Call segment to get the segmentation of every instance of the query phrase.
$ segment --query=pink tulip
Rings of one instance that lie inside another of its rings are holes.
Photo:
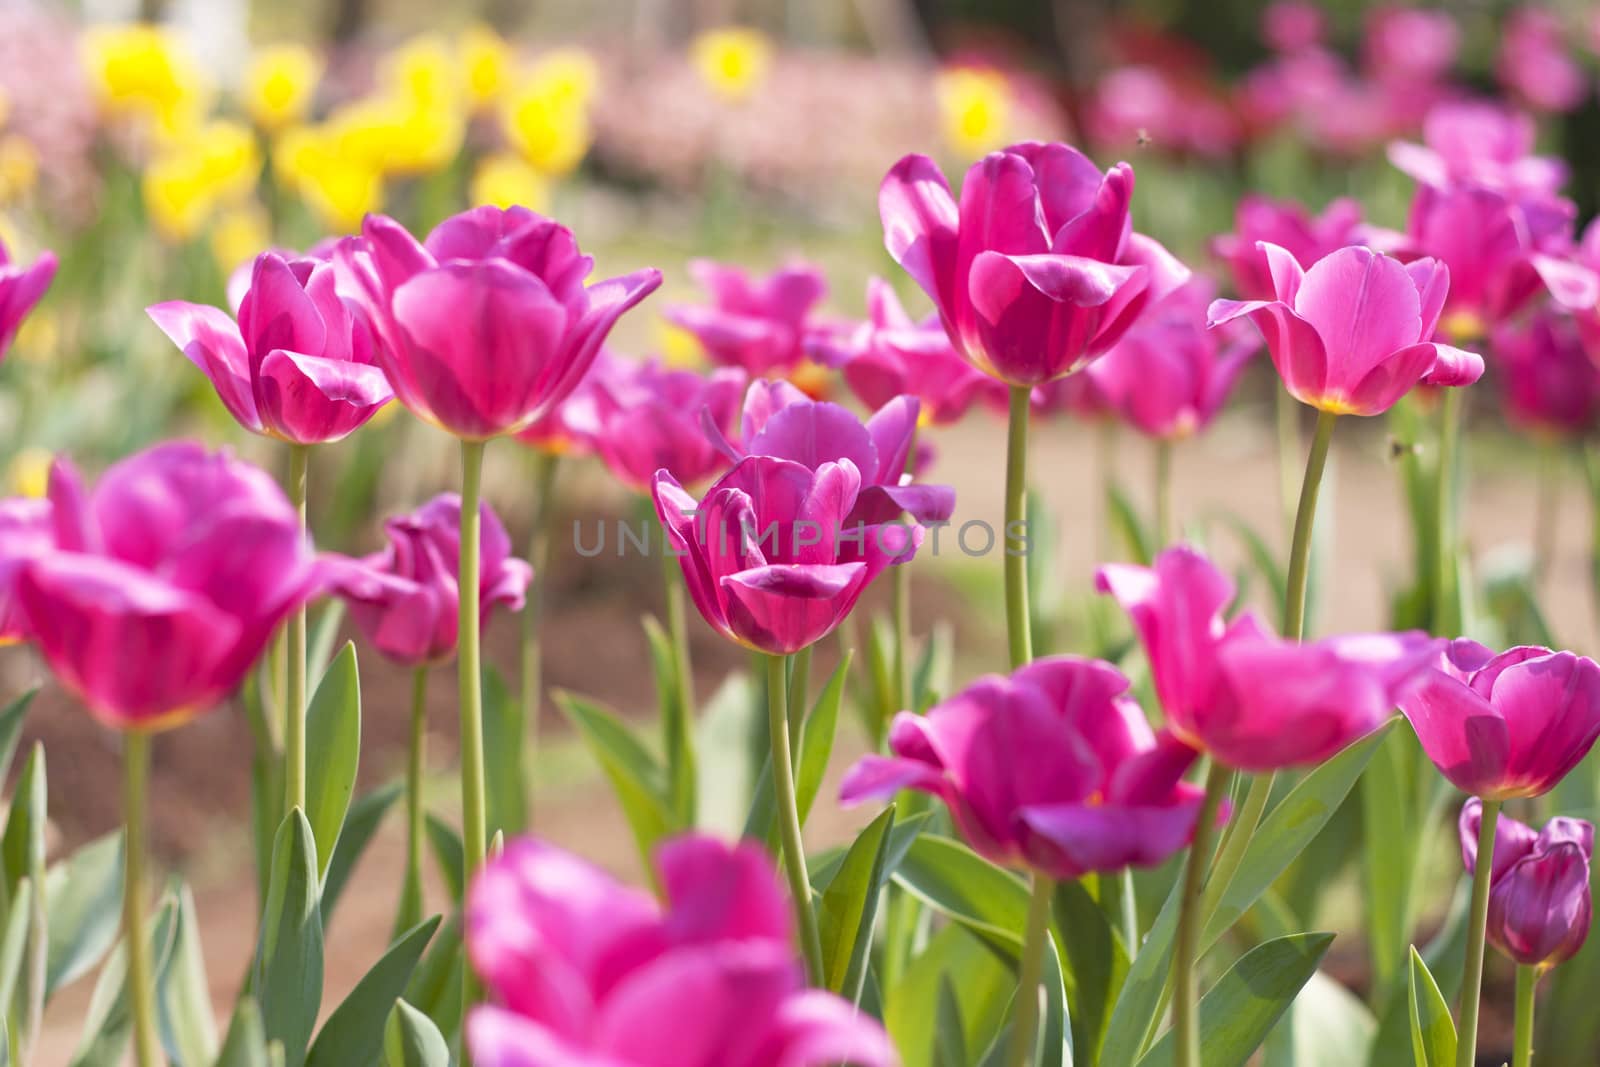
[[[1512,12],[1501,33],[1495,72],[1502,86],[1528,107],[1542,112],[1566,112],[1575,109],[1589,91],[1587,76],[1566,48],[1567,33],[1558,14],[1535,4],[1527,4]]]
[[[850,513],[846,525],[889,523],[905,512],[920,524],[943,523],[953,514],[955,499],[951,487],[914,483],[909,472],[920,406],[911,396],[897,396],[885,404],[863,425],[852,412],[835,404],[812,400],[787,381],[757,381],[749,387],[741,419],[741,443],[730,442],[716,424],[703,420],[704,428],[733,463],[751,455],[774,457],[799,463],[816,472],[824,463],[848,460],[861,476],[861,488],[856,506]]]
[[[943,799],[963,836],[982,855],[996,863],[1032,868],[1057,879],[1074,879],[1090,872],[1159,864],[1191,841],[1199,814],[1201,791],[1181,780],[1196,753],[1167,734],[1154,735],[1137,703],[1125,694],[1129,683],[1113,666],[1099,661],[1064,656],[1039,659],[1007,677],[990,674],[922,716],[902,711],[892,723],[889,744],[893,757],[867,755],[849,771],[840,789],[845,803],[892,796],[904,788],[926,792]]]
[[[1046,416],[1065,414],[1084,420],[1094,420],[1104,418],[1112,414],[1111,402],[1094,376],[1089,374],[1076,374],[1057,379],[1034,388],[1030,398],[1030,409],[1035,415]],[[997,404],[997,410],[1004,411],[1003,407]]]
[[[1130,616],[1143,644],[1169,731],[1185,743],[1238,770],[1263,771],[1321,762],[1376,728],[1393,713],[1398,698],[1437,658],[1442,643],[1419,633],[1349,635],[1302,643],[1276,638],[1249,612],[1228,623],[1222,613],[1234,597],[1234,583],[1195,549],[1182,545],[1162,551],[1153,567],[1106,565],[1096,575],[1100,590],[1111,594]]]
[[[1517,199],[1536,199],[1554,196],[1567,179],[1567,166],[1560,158],[1534,155],[1537,131],[1530,116],[1492,101],[1468,100],[1442,103],[1429,111],[1423,125],[1423,145],[1399,140],[1388,145],[1389,162],[1421,184],[1442,190],[1465,183],[1480,185]]]
[[[375,361],[373,339],[363,311],[335,291],[335,267],[327,259],[291,258],[267,251],[256,259],[239,306],[237,323],[220,309],[176,300],[151,306],[146,312],[212,383],[228,412],[247,430],[299,445],[338,441],[361,426],[394,397],[387,379]]]
[[[952,343],[975,367],[1012,385],[1035,386],[1072,372],[1113,345],[1149,305],[1185,281],[1189,271],[1156,242],[1131,230],[1129,211],[1134,182],[1133,169],[1123,162],[1102,175],[1084,155],[1067,145],[1025,143],[991,154],[972,166],[963,184],[959,209],[936,165],[925,156],[910,155],[894,166],[880,187],[879,204],[888,252],[933,299]]]
[[[401,225],[385,216],[369,215],[363,223],[364,242],[344,241],[336,254],[344,284],[368,310],[378,342],[376,355],[400,401],[417,415],[461,439],[483,440],[520,430],[543,416],[578,386],[617,319],[660,285],[660,271],[647,269],[584,287],[593,260],[580,252],[570,229],[525,209],[481,206],[443,221],[420,245]]]
[[[461,500],[457,494],[445,492],[412,513],[386,520],[387,548],[362,560],[338,564],[332,571],[334,588],[349,604],[352,617],[372,645],[392,661],[410,666],[433,665],[449,660],[455,654],[459,611],[460,529]],[[496,604],[512,612],[520,609],[533,572],[528,563],[511,555],[510,537],[487,503],[481,505],[479,604],[481,622],[486,622]]]
[[[758,281],[737,268],[705,260],[691,261],[690,272],[711,298],[711,305],[674,305],[667,310],[667,318],[696,337],[715,364],[745,369],[753,378],[784,373],[797,367],[806,356],[806,341],[816,304],[827,295],[827,283],[820,270],[806,263],[791,264]]]
[[[1266,7],[1262,17],[1262,31],[1264,40],[1274,50],[1282,52],[1295,52],[1321,43],[1327,31],[1326,16],[1319,6],[1309,0],[1275,0]]]
[[[614,476],[630,488],[648,494],[656,471],[665,470],[685,486],[700,483],[729,467],[727,456],[705,435],[704,419],[725,434],[737,417],[747,380],[744,370],[723,367],[706,376],[691,370],[669,370],[655,360],[623,366],[596,381],[594,388],[595,425],[592,432],[593,448]]]
[[[1587,939],[1592,917],[1590,873],[1594,839],[1594,825],[1582,819],[1553,817],[1540,832],[1501,813],[1496,823],[1486,932],[1489,942],[1517,963],[1546,970],[1574,956]],[[1469,876],[1475,872],[1482,813],[1482,801],[1475,797],[1468,799],[1459,818],[1459,831],[1463,862]]]
[[[1364,29],[1363,60],[1365,68],[1375,78],[1427,84],[1449,73],[1459,49],[1461,33],[1454,17],[1446,11],[1411,7],[1385,5],[1376,8],[1368,15]]]
[[[1600,299],[1588,304],[1569,308],[1591,359],[1600,367]],[[1570,262],[1593,277],[1600,278],[1600,220],[1592,220],[1585,229],[1580,242],[1571,254]]]
[[[49,493],[54,542],[47,550],[28,550],[15,573],[15,589],[25,631],[61,682],[103,723],[121,729],[151,731],[169,728],[213,707],[238,686],[283,620],[321,586],[324,574],[301,530],[297,513],[270,475],[230,457],[183,442],[159,445],[108,468],[92,493],[86,493],[73,469],[59,462],[52,471]],[[12,550],[12,542],[0,540],[0,552]]]
[[[1314,216],[1295,201],[1277,201],[1247,193],[1238,203],[1234,233],[1215,237],[1211,251],[1228,266],[1237,293],[1246,300],[1272,300],[1278,295],[1262,244],[1276,245],[1286,250],[1302,268],[1309,268],[1320,259],[1349,244],[1360,243],[1361,209],[1353,199],[1341,198],[1330,202],[1320,215]]]
[[[4,243],[0,241],[0,358],[8,351],[23,321],[38,303],[50,285],[58,265],[57,256],[46,250],[30,266],[23,266],[12,261]]]
[[[1592,429],[1600,412],[1600,372],[1589,358],[1573,318],[1543,308],[1528,319],[1496,330],[1493,336],[1498,388],[1508,421],[1526,431],[1537,434],[1577,437]]]
[[[593,455],[599,426],[598,394],[601,383],[626,373],[626,363],[602,348],[589,370],[576,388],[550,410],[514,435],[516,440],[537,451],[552,455],[575,458]]]
[[[1255,354],[1260,342],[1246,325],[1244,337],[1235,330],[1231,336],[1206,328],[1206,310],[1216,289],[1209,279],[1197,277],[1153,306],[1111,351],[1091,365],[1082,376],[1094,381],[1108,405],[1143,434],[1162,439],[1182,438],[1205,428],[1221,409],[1249,358]]]
[[[813,356],[826,364],[838,366],[847,385],[861,402],[876,411],[903,394],[917,398],[922,420],[937,426],[958,421],[976,401],[983,400],[1005,407],[1004,387],[966,362],[955,349],[936,316],[920,323],[912,321],[890,285],[880,278],[872,278],[867,285],[868,320],[853,326],[815,333],[808,347]]]
[[[666,903],[624,886],[577,857],[534,839],[516,840],[475,879],[468,897],[465,940],[472,963],[486,983],[494,1005],[475,1008],[466,1023],[467,1043],[478,1067],[823,1067],[844,1062],[862,1067],[892,1067],[898,1061],[883,1027],[834,994],[807,989],[792,937],[790,907],[764,850],[751,845],[727,846],[709,837],[686,834],[659,847],[656,864]]]
[[[1365,247],[1346,247],[1323,258],[1305,272],[1288,250],[1264,242],[1258,245],[1268,258],[1276,299],[1245,301],[1217,300],[1210,306],[1210,325],[1217,326],[1247,315],[1262,332],[1273,361],[1289,393],[1305,404],[1335,414],[1373,415],[1385,411],[1419,383],[1455,386],[1474,383],[1484,371],[1481,356],[1430,340],[1450,287],[1451,271],[1431,258],[1406,264]]]
[[[1400,705],[1430,759],[1451,782],[1467,793],[1493,801],[1546,794],[1580,762],[1600,735],[1600,667],[1586,657],[1532,646],[1517,647],[1497,655],[1475,642],[1460,640],[1451,644],[1443,657],[1404,698]]]
[[[27,560],[50,550],[54,545],[53,509],[49,500],[17,497],[0,500],[0,644],[9,644],[27,637],[25,619],[16,598],[15,589],[17,576]]]

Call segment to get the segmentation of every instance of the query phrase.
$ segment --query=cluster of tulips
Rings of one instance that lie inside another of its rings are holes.
[[[935,317],[914,321],[885,282],[872,283],[865,323],[817,322],[822,277],[800,264],[759,281],[710,262],[695,268],[711,302],[670,310],[719,366],[707,375],[603,354],[613,324],[661,284],[655,269],[588,284],[593,264],[564,225],[521,208],[476,207],[419,239],[382,215],[302,256],[267,250],[233,280],[233,312],[175,301],[148,309],[244,428],[284,443],[287,482],[194,442],[165,443],[111,466],[90,489],[65,460],[52,469],[47,498],[0,504],[0,600],[6,633],[34,645],[64,688],[125,740],[124,942],[128,1028],[139,1067],[185,1057],[160,1006],[146,904],[146,799],[152,739],[228,699],[264,657],[283,731],[281,808],[257,961],[220,1061],[276,1042],[286,1062],[449,1063],[451,1044],[478,1067],[895,1064],[900,1058],[875,1010],[884,983],[928,941],[933,910],[981,934],[1017,976],[1004,1021],[974,1053],[959,1005],[930,1023],[936,1063],[1243,1063],[1310,979],[1329,939],[1291,933],[1258,944],[1201,1000],[1202,959],[1326,823],[1273,792],[1279,772],[1301,773],[1336,807],[1402,714],[1440,775],[1471,798],[1459,814],[1463,861],[1472,881],[1455,1020],[1420,955],[1406,1005],[1418,1064],[1474,1064],[1485,943],[1518,963],[1517,1064],[1530,1062],[1536,982],[1580,947],[1590,926],[1591,824],[1555,817],[1538,830],[1501,813],[1504,805],[1549,794],[1600,737],[1600,666],[1575,653],[1525,645],[1498,652],[1461,637],[1460,568],[1449,529],[1438,530],[1430,629],[1305,638],[1306,600],[1318,492],[1338,418],[1386,413],[1410,393],[1438,396],[1440,523],[1451,517],[1460,390],[1485,373],[1479,340],[1545,367],[1508,339],[1530,329],[1600,334],[1594,239],[1578,244],[1558,165],[1532,155],[1522,120],[1485,105],[1450,105],[1430,121],[1428,143],[1393,150],[1420,188],[1404,234],[1364,227],[1346,202],[1313,219],[1296,207],[1249,199],[1219,249],[1242,300],[1226,299],[1130,222],[1133,168],[1100,169],[1068,144],[1020,144],[977,161],[956,195],[928,157],[903,158],[884,179],[879,201],[888,252],[935,304]],[[655,507],[667,563],[668,627],[654,635],[668,716],[666,784],[651,781],[650,755],[612,738],[610,775],[653,830],[656,899],[535,838],[504,839],[487,800],[481,631],[494,606],[526,611],[523,704],[538,710],[537,558],[520,560],[482,491],[483,452],[498,437],[518,437],[543,457],[533,480],[546,536],[556,455],[584,447]],[[1275,626],[1237,604],[1236,584],[1197,547],[1178,541],[1144,564],[1106,563],[1095,580],[1131,620],[1160,711],[1157,729],[1119,666],[1090,656],[1034,656],[1029,594],[1028,426],[1035,411],[1115,412],[1169,448],[1215,416],[1256,343],[1261,336],[1288,396],[1318,411]],[[392,950],[311,1043],[320,1000],[321,938],[301,939],[354,817],[316,746],[307,603],[326,594],[344,599],[365,642],[416,677],[407,791],[408,863]],[[941,698],[913,680],[906,566],[956,507],[952,490],[921,480],[933,456],[919,428],[952,422],[977,402],[1008,412],[1002,557],[1010,673],[987,675]],[[310,452],[354,433],[391,399],[460,443],[461,487],[387,523],[388,547],[361,560],[314,552],[305,526]],[[695,714],[683,592],[709,626],[762,660],[770,755],[749,840],[734,847],[694,830],[687,737]],[[894,583],[893,723],[842,780],[843,801],[895,800],[845,851],[808,858],[801,829],[824,776],[847,661],[807,717],[810,658],[885,571]],[[462,915],[440,935],[466,947],[457,989],[430,1013],[398,999],[438,919],[424,920],[423,691],[428,671],[454,658],[459,679]],[[0,275],[6,337],[48,286],[53,262]],[[1153,925],[1143,928],[1131,872],[1181,858],[1182,871]],[[1124,973],[1094,1004],[1080,938],[1102,938]],[[871,416],[813,396],[835,368]],[[950,836],[915,793],[942,800]]]

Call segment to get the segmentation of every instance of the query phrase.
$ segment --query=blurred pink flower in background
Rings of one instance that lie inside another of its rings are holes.
[[[551,455],[566,457],[580,457],[594,454],[595,438],[599,422],[597,393],[602,383],[627,373],[627,360],[614,354],[602,347],[590,368],[576,388],[552,409],[515,435],[516,440],[538,451]]]
[[[1507,421],[1521,429],[1538,434],[1579,437],[1595,427],[1600,410],[1600,371],[1590,359],[1572,317],[1543,307],[1525,320],[1501,326],[1492,333],[1493,367]]]
[[[1458,183],[1474,183],[1518,199],[1550,197],[1557,193],[1567,178],[1566,162],[1556,157],[1534,155],[1538,128],[1531,116],[1492,100],[1466,100],[1443,103],[1430,110],[1423,124],[1423,145],[1399,140],[1388,146],[1388,159],[1397,168],[1421,184],[1444,190]]]
[[[1320,6],[1310,0],[1276,0],[1266,6],[1262,16],[1262,37],[1270,47],[1281,52],[1294,52],[1322,43],[1327,30],[1327,18]]]
[[[756,279],[739,268],[702,259],[691,261],[689,271],[710,299],[710,304],[696,305],[679,304],[668,307],[666,318],[695,336],[713,362],[722,366],[742,368],[754,378],[793,370],[806,357],[806,342],[816,307],[827,295],[827,282],[821,271],[810,264],[796,263],[783,267],[764,278]]]
[[[1361,206],[1351,197],[1333,200],[1315,217],[1303,205],[1291,200],[1274,200],[1254,193],[1242,196],[1235,211],[1235,232],[1214,237],[1210,251],[1227,265],[1238,297],[1251,300],[1271,300],[1276,293],[1267,258],[1260,245],[1262,241],[1285,249],[1303,269],[1348,244],[1361,243]]]
[[[1542,112],[1566,112],[1576,107],[1589,92],[1589,84],[1584,72],[1569,52],[1566,32],[1559,13],[1535,3],[1528,3],[1514,10],[1507,19],[1500,33],[1500,45],[1495,64],[1495,72],[1503,88],[1527,107]]]
[[[1187,153],[1204,158],[1225,158],[1238,146],[1244,132],[1225,97],[1198,77],[1181,78],[1152,65],[1130,65],[1113,69],[1100,79],[1086,104],[1085,130],[1096,144],[1123,150],[1149,142],[1168,152]]]
[[[706,434],[706,423],[727,432],[737,418],[748,379],[743,369],[726,367],[703,374],[694,370],[664,368],[657,359],[625,364],[595,382],[592,390],[595,415],[592,448],[616,478],[635,492],[648,493],[655,474],[664,469],[683,485],[696,485],[725,469],[730,461]]]
[[[15,497],[0,500],[0,645],[27,638],[25,620],[17,602],[15,587],[17,573],[27,560],[52,548],[55,540],[52,503],[47,499]]]
[[[1374,79],[1413,83],[1432,82],[1448,74],[1459,52],[1461,33],[1453,15],[1446,10],[1384,4],[1375,8],[1366,15],[1362,45],[1364,67]]]

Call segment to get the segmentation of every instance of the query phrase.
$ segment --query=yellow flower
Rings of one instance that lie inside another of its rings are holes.
[[[512,50],[506,41],[490,27],[483,25],[472,25],[463,32],[458,43],[459,58],[462,80],[469,101],[476,108],[481,109],[493,104],[505,90],[511,79]]]
[[[14,493],[29,498],[43,498],[47,493],[50,469],[54,458],[50,451],[37,447],[25,447],[14,455],[9,465],[8,480]]]
[[[972,68],[954,68],[939,72],[936,85],[943,136],[951,148],[963,158],[982,154],[1006,144],[1013,97],[1005,77],[997,71]]]
[[[770,63],[771,45],[766,36],[755,30],[742,27],[725,27],[708,31],[698,36],[691,45],[692,60],[701,77],[715,93],[727,100],[736,102],[747,98],[765,76]]]
[[[82,44],[84,67],[102,107],[109,115],[133,117],[154,122],[158,127],[169,132],[179,130],[204,111],[204,84],[199,72],[177,40],[163,28],[144,23],[90,27],[84,34]]]
[[[706,361],[705,350],[694,334],[662,318],[658,323],[658,345],[664,364],[671,368],[697,369],[704,366]]]
[[[206,179],[203,163],[198,153],[181,150],[159,155],[142,174],[141,189],[146,210],[158,234],[169,242],[182,243],[192,239],[203,228],[216,204],[216,190]]]
[[[521,82],[505,101],[502,117],[508,139],[530,164],[547,175],[564,176],[577,168],[593,143],[589,109],[599,75],[590,55],[574,49],[549,53],[532,65]]]
[[[10,202],[25,196],[32,191],[37,182],[39,166],[38,152],[27,138],[15,133],[0,136],[0,202]]]
[[[210,237],[211,251],[219,269],[226,273],[249,261],[272,244],[270,222],[264,209],[259,203],[249,202],[230,206],[219,213],[211,228]]]
[[[404,43],[387,58],[380,73],[380,84],[393,94],[425,107],[447,106],[458,108],[462,90],[454,54],[446,42],[436,35],[427,34],[415,37]]]
[[[352,231],[358,227],[364,214],[381,208],[383,192],[382,174],[369,160],[342,151],[342,141],[337,135],[316,127],[296,127],[285,132],[274,146],[273,158],[275,171],[286,185],[299,195],[326,226],[339,231]]]
[[[308,111],[322,73],[322,64],[317,55],[304,45],[282,44],[261,49],[254,56],[245,77],[244,97],[247,110],[254,121],[263,129],[276,131],[302,119]]]
[[[503,208],[519,205],[541,213],[545,210],[549,200],[549,181],[544,175],[515,154],[504,152],[485,157],[478,165],[471,179],[470,196],[472,204],[492,204]]]
[[[451,105],[393,93],[365,98],[339,109],[326,124],[328,134],[338,143],[337,154],[349,160],[361,162],[378,173],[408,176],[435,172],[447,166],[459,152],[465,136],[465,117]]]

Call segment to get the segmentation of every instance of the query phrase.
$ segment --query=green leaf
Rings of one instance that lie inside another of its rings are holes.
[[[259,1000],[267,1039],[282,1041],[287,1067],[301,1067],[320,1010],[323,976],[323,943],[318,898],[317,852],[311,825],[298,807],[286,817],[276,836],[269,892],[256,953],[251,990]]]
[[[936,1027],[928,1024],[940,1015],[939,998],[945,987],[956,997],[965,1046],[955,1060],[955,1067],[977,1063],[1003,1022],[1017,983],[1014,972],[994,949],[963,926],[951,923],[937,930],[894,985],[885,991],[884,1023],[896,1049],[900,1052],[904,1067],[935,1067]]]
[[[307,660],[309,668],[319,684],[331,662],[345,614],[345,602],[338,598],[329,598],[320,613],[318,618],[309,635]]]
[[[1412,730],[1395,730],[1380,742],[1358,788],[1362,820],[1361,849],[1366,915],[1365,927],[1373,969],[1373,1003],[1381,1003],[1405,966],[1416,909],[1414,888],[1419,858],[1428,854],[1426,846],[1438,813],[1428,809],[1427,798],[1418,798],[1419,775],[1424,786],[1443,781],[1426,760]]]
[[[36,742],[16,784],[0,850],[5,872],[5,898],[10,899],[16,892],[21,880],[25,878],[35,886],[46,885],[47,779],[43,743]],[[30,893],[29,898],[29,928],[22,972],[14,1003],[19,1014],[10,1016],[12,1022],[25,1038],[37,1033],[46,997],[48,943],[47,893]]]
[[[465,888],[465,866],[464,847],[460,834],[436,815],[426,814],[425,819],[425,830],[430,846],[453,902],[459,904],[463,897]]]
[[[331,917],[354,869],[390,807],[403,791],[402,783],[395,782],[377,788],[356,799],[349,809],[329,863],[323,876],[321,911],[324,930],[331,922]]]
[[[816,700],[802,726],[798,770],[796,777],[796,796],[799,819],[803,827],[819,793],[830,760],[836,734],[837,724],[852,656],[851,652],[846,652]]]
[[[112,952],[95,985],[84,1020],[81,1037],[69,1067],[116,1067],[121,1064],[132,1026],[131,1006],[127,988],[126,944],[119,942]],[[149,931],[152,977],[158,982],[166,970],[175,934],[177,909],[175,900],[170,895],[165,898]]]
[[[1365,1003],[1347,988],[1321,970],[1313,974],[1263,1047],[1265,1061],[1281,1067],[1348,1067],[1367,1063],[1377,1023]]]
[[[17,749],[25,719],[32,701],[39,691],[37,686],[20,695],[0,710],[0,782],[7,777]]]
[[[1467,918],[1470,906],[1470,880],[1462,877],[1442,927],[1421,953],[1432,973],[1442,976],[1439,986],[1441,993],[1448,1002],[1459,994],[1460,975],[1465,966]],[[1391,1064],[1408,1062],[1412,1052],[1410,1029],[1410,985],[1409,980],[1395,985],[1383,1003],[1368,1063],[1372,1067],[1387,1067]],[[1547,1063],[1567,1062],[1558,1057],[1549,1057]]]
[[[1134,1063],[1159,1021],[1158,1007],[1169,974],[1181,894],[1181,880],[1174,884],[1139,950],[1132,961],[1120,993],[1116,998],[1102,1047],[1101,1062],[1108,1065]]]
[[[217,1053],[218,1042],[193,896],[188,887],[179,883],[173,890],[176,912],[175,932],[169,964],[156,987],[162,1045],[175,1067],[209,1067]]]
[[[1064,973],[1066,999],[1071,1006],[1075,1052],[1088,1063],[1096,1063],[1112,1007],[1129,968],[1128,954],[1120,936],[1111,926],[1105,911],[1079,880],[1058,883],[1054,899],[1054,927],[1065,952]],[[1101,875],[1102,887],[1115,875]]]
[[[397,999],[404,991],[425,948],[440,924],[441,918],[436,916],[412,928],[398,939],[328,1018],[306,1058],[306,1067],[366,1067],[377,1062],[382,1051],[385,1025]]]
[[[727,677],[705,705],[698,724],[696,746],[699,753],[697,790],[699,809],[696,825],[699,829],[723,836],[739,834],[747,815],[763,763],[750,742],[758,721],[764,722],[764,716],[756,705],[749,676],[742,672],[734,672]]]
[[[392,1060],[390,1067],[449,1067],[451,1061],[448,1045],[439,1030],[429,1018],[402,999],[396,1002],[392,1017],[392,1025],[396,1034],[397,1057]]]
[[[310,702],[306,721],[306,812],[321,865],[317,872],[320,879],[330,862],[352,798],[359,760],[361,724],[361,702],[355,645],[348,641],[327,670]]]
[[[880,899],[889,834],[894,824],[894,809],[892,805],[884,809],[861,833],[847,851],[837,872],[821,898],[818,917],[822,949],[825,987],[855,1003],[859,1002]]]
[[[655,618],[647,615],[642,620],[650,653],[658,702],[658,713],[665,756],[665,771],[668,804],[679,826],[693,825],[698,803],[696,794],[697,776],[693,731],[694,727],[694,709],[683,707],[677,657],[671,638]],[[668,576],[668,582],[678,582],[677,576]]]
[[[415,1007],[431,1020],[447,1039],[453,1039],[461,1024],[461,987],[463,963],[460,914],[456,913],[446,920],[413,974],[404,994],[404,1000]]]
[[[898,709],[893,706],[896,686],[893,680],[892,651],[894,638],[888,626],[875,618],[867,627],[865,650],[867,693],[857,701],[865,731],[875,752],[883,747],[891,717]]]
[[[33,887],[31,881],[24,879],[18,886],[18,891],[0,933],[0,1005],[12,1005],[21,979],[32,915],[31,898]],[[0,1010],[0,1018],[7,1014]]]
[[[1451,1067],[1457,1060],[1457,1035],[1449,1008],[1426,964],[1413,945],[1409,954],[1409,1012],[1413,1054],[1416,1067]]]
[[[885,880],[896,870],[913,842],[930,821],[932,813],[928,811],[918,812],[901,819],[897,813],[896,821],[889,833],[885,853],[884,876]],[[831,884],[847,853],[847,849],[835,847],[811,856],[809,871],[813,889],[818,892],[824,892]]]
[[[622,806],[642,858],[648,869],[655,844],[664,836],[683,827],[678,823],[670,802],[662,768],[615,714],[599,705],[568,692],[556,692],[555,701],[577,729],[609,780]]]
[[[950,691],[954,641],[953,626],[942,620],[933,625],[927,642],[913,675],[913,708],[920,713],[925,711],[939,700],[943,694]]]
[[[1112,532],[1121,539],[1133,562],[1148,566],[1152,558],[1151,541],[1130,499],[1120,486],[1113,482],[1107,485],[1108,519]]]
[[[82,977],[106,954],[118,935],[122,905],[123,883],[122,836],[120,830],[81,847],[63,862],[51,867],[46,880],[47,914],[51,917],[46,969],[46,996]]]
[[[944,973],[939,979],[932,1062],[933,1067],[965,1067],[967,1060],[966,1043],[959,999],[949,975]]]
[[[521,701],[508,691],[505,681],[492,666],[485,665],[482,674],[484,747],[487,827],[490,835],[499,829],[511,837],[523,833],[527,827],[528,812],[525,762],[526,740]]]
[[[253,998],[245,997],[238,1002],[221,1050],[215,1063],[215,1067],[267,1067],[269,1061],[259,1006]]]
[[[1303,933],[1270,940],[1248,951],[1201,999],[1199,1006],[1201,1042],[1206,1058],[1206,1067],[1243,1067],[1315,971],[1335,936],[1330,933]],[[1167,1067],[1174,1062],[1175,1035],[1169,1030],[1138,1063],[1138,1067]]]

